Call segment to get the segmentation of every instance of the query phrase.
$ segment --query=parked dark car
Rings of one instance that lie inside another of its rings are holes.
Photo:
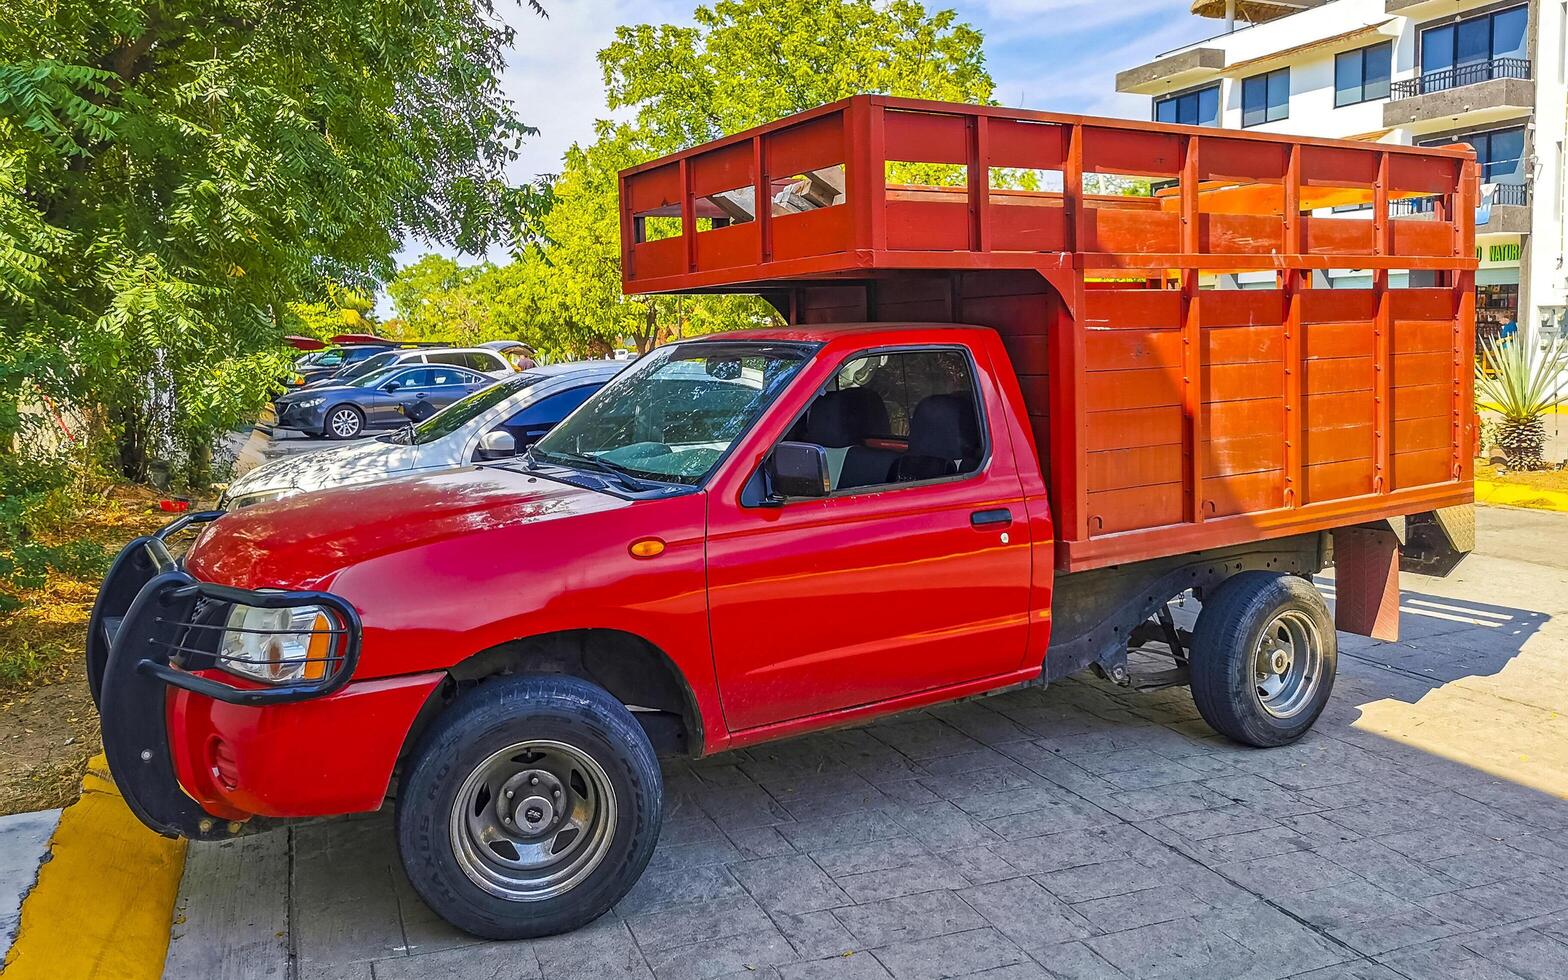
[[[355,438],[370,429],[397,428],[411,421],[418,422],[471,393],[496,382],[493,378],[467,368],[438,365],[395,366],[357,379],[349,384],[294,392],[276,400],[277,428],[302,431],[309,436],[342,439]]]
[[[360,344],[346,345],[308,354],[295,363],[295,375],[284,383],[290,388],[295,389],[331,375],[391,349],[392,343],[380,344]]]

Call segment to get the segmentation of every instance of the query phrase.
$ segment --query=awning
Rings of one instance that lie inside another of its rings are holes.
[[[1337,35],[1318,39],[1276,52],[1228,65],[1222,74],[1233,77],[1250,76],[1270,67],[1287,64],[1300,59],[1299,55],[1317,50],[1327,52],[1352,49],[1362,42],[1370,43],[1384,36],[1383,29],[1393,23],[1393,18],[1376,23],[1362,26]]]
[[[1323,5],[1329,0],[1235,0],[1234,12],[1236,19],[1250,23],[1261,23],[1304,10]],[[1226,0],[1194,0],[1190,10],[1194,15],[1216,19],[1224,19],[1227,12]]]

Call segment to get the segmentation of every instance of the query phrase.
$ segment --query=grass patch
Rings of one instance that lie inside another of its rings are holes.
[[[1475,478],[1494,482],[1527,487],[1535,489],[1568,492],[1568,468],[1553,468],[1531,471],[1506,470],[1494,463],[1483,463],[1477,462]]]

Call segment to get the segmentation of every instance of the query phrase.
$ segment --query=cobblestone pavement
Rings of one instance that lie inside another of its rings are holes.
[[[1404,642],[1393,646],[1345,636],[1336,695],[1313,733],[1292,747],[1259,752],[1221,741],[1200,721],[1185,689],[1138,695],[1086,679],[926,711],[859,728],[666,767],[668,805],[662,842],[642,882],[607,916],[575,934],[512,944],[481,943],[442,924],[416,898],[399,870],[385,813],[191,849],[166,977],[385,980],[420,977],[678,980],[735,976],[765,980],[922,980],[971,975],[1004,980],[1047,978],[1564,978],[1568,969],[1568,711],[1568,517],[1486,510],[1480,523],[1485,549],[1446,581],[1406,576]]]

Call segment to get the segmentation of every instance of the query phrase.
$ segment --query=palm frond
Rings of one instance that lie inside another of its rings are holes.
[[[1568,402],[1568,338],[1554,337],[1542,348],[1537,349],[1518,336],[1481,342],[1485,357],[1477,361],[1475,382],[1478,400],[1495,409],[1507,419],[1520,420],[1538,417],[1554,407]],[[1489,364],[1492,372],[1484,369]]]

